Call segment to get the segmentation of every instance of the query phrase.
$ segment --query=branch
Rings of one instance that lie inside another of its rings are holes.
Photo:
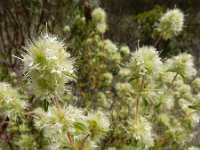
[[[73,150],[75,150],[75,147],[74,142],[70,135],[69,130],[67,133],[67,136],[71,145],[72,149]]]
[[[88,134],[83,140],[82,142],[79,150],[83,150],[83,147],[86,141],[90,134]]]
[[[58,101],[57,96],[54,96],[54,102],[59,112],[61,112],[61,107]]]
[[[140,113],[140,109],[139,96],[138,96],[136,100],[136,104],[135,117],[136,123],[135,121],[136,125],[139,123],[139,118],[140,114],[138,113]],[[141,91],[143,88],[144,82],[144,78],[142,78],[141,87]]]
[[[176,73],[176,74],[171,82],[171,83],[168,87],[168,91],[171,86],[172,86],[178,75],[178,73]]]
[[[161,36],[159,36],[154,44],[154,47],[156,47],[160,41],[161,40]]]

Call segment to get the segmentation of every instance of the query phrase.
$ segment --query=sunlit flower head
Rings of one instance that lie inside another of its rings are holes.
[[[173,58],[169,59],[165,62],[165,66],[164,66],[166,70],[178,73],[180,75],[185,78],[190,78],[197,74],[195,67],[194,66],[193,58],[192,55],[184,53],[182,54],[177,55],[179,56],[174,56]]]
[[[161,71],[162,67],[162,63],[161,61],[158,53],[154,47],[146,46],[144,46],[140,48],[133,53],[132,54],[131,60],[129,64],[129,68],[133,77],[146,76],[158,76],[158,73]]]
[[[107,27],[106,23],[98,23],[96,26],[96,30],[101,33],[102,33],[102,34],[106,32],[107,28]]]
[[[162,16],[158,25],[157,29],[160,33],[162,37],[166,40],[171,38],[177,35],[182,31],[184,22],[184,15],[181,10],[177,9],[172,9],[174,10],[169,10]]]
[[[23,71],[24,73],[29,82],[29,85],[34,92],[36,96],[41,97],[39,96],[44,96],[45,98],[56,94],[56,95],[60,96],[65,90],[65,83],[74,79],[74,62],[69,53],[66,52],[66,48],[63,42],[59,40],[56,36],[52,36],[46,34],[41,36],[37,39],[30,42],[26,45],[25,49],[28,53],[23,54],[23,64],[24,62]]]
[[[96,141],[98,141],[100,137],[101,138],[104,134],[105,136],[105,133],[109,131],[109,128],[110,124],[107,116],[103,113],[99,111],[93,113],[89,113],[87,117],[87,121],[89,126],[90,131],[92,131],[91,134],[91,138]]]
[[[148,148],[153,146],[154,145],[154,141],[153,137],[151,124],[145,119],[146,118],[141,117],[139,123],[137,124],[133,124],[132,119],[129,123],[129,129],[128,131],[130,135],[140,143],[144,145],[145,147],[145,148],[149,149]]]
[[[92,13],[92,18],[94,21],[98,23],[102,23],[106,21],[106,15],[105,11],[101,8],[97,8],[93,10]]]

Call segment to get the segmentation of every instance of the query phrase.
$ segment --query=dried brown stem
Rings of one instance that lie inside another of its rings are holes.
[[[75,147],[73,139],[71,137],[69,132],[67,132],[67,136],[71,145],[72,149],[73,150],[75,150]]]
[[[61,107],[58,101],[58,100],[57,96],[54,96],[54,102],[59,112],[61,112]]]
[[[90,134],[88,134],[83,140],[82,142],[79,150],[83,150],[84,146],[85,143]]]
[[[161,40],[161,36],[159,36],[153,46],[156,47],[160,41]]]
[[[172,86],[178,75],[178,73],[176,73],[176,74],[168,87],[168,91],[171,86]]]
[[[67,136],[72,148],[72,150],[75,150],[74,142],[73,139],[72,139],[70,134],[68,130],[67,132]],[[58,99],[56,95],[54,97],[54,102],[59,112],[61,113],[61,107],[58,101]]]

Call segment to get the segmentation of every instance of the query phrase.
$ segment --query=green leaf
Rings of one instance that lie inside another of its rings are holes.
[[[74,123],[74,127],[75,129],[77,134],[85,133],[89,133],[89,131],[86,125],[81,122],[76,122]]]
[[[65,75],[70,77],[76,80],[78,79],[76,76],[68,72],[64,72]]]
[[[46,112],[48,111],[49,102],[45,99],[43,102],[43,107]]]

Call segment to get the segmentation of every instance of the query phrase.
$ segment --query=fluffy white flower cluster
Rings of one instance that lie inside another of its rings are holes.
[[[119,54],[117,46],[110,40],[108,39],[104,41],[104,49],[106,50],[106,54],[108,54],[105,56],[110,58],[110,60],[112,60],[117,63],[120,63],[122,58],[121,57],[120,52]]]
[[[161,101],[158,101],[162,103],[161,107],[163,107],[160,109],[164,109],[162,110],[167,109],[172,109],[172,108],[174,105],[174,98],[172,94],[168,91],[165,89],[165,91],[160,95],[159,100]]]
[[[158,25],[157,29],[160,33],[163,38],[163,39],[168,40],[166,39],[171,39],[173,37],[177,35],[182,31],[184,22],[184,14],[178,9],[172,9],[174,10],[169,10],[162,16]]]
[[[93,10],[92,13],[92,18],[94,21],[96,25],[96,30],[101,33],[103,34],[103,32],[104,34],[107,28],[106,21],[106,15],[105,11],[101,8],[97,8]]]
[[[162,67],[162,63],[158,54],[158,53],[154,47],[144,46],[140,48],[133,53],[132,56],[131,60],[129,64],[129,68],[131,71],[131,76],[134,77],[146,76],[150,76],[154,77],[159,75],[157,74],[161,71]]]
[[[110,85],[112,83],[113,77],[112,73],[108,72],[107,72],[103,74],[103,77],[105,85]]]
[[[62,109],[60,113],[57,108],[53,107],[50,107],[48,111],[49,112],[45,112],[41,109],[36,109],[35,112],[36,116],[35,117],[35,125],[38,129],[42,129],[44,131],[44,135],[48,140],[49,138],[50,145],[50,149],[54,150],[55,148],[60,149],[66,148],[67,149],[71,149],[71,146],[68,137],[70,133],[71,138],[74,142],[74,146],[78,149],[81,145],[83,140],[87,135],[89,139],[84,144],[84,148],[89,150],[96,149],[97,146],[96,143],[109,129],[109,122],[106,115],[101,112],[98,111],[94,113],[89,113],[86,117],[83,112],[83,111],[71,106],[67,106]]]
[[[179,55],[167,60],[165,63],[165,69],[168,71],[174,72],[179,74],[180,75],[185,78],[190,78],[196,75],[196,69],[195,69],[192,55],[184,53],[183,54],[179,54]]]
[[[23,70],[29,82],[30,87],[34,90],[34,92],[38,97],[43,96],[44,96],[44,98],[50,97],[55,94],[59,96],[65,91],[65,83],[73,79],[74,77],[73,73],[74,71],[73,66],[74,62],[71,57],[70,59],[70,54],[66,52],[66,50],[63,42],[58,40],[57,37],[45,34],[38,38],[38,39],[28,43],[25,49],[26,49],[27,53],[23,55],[23,58],[24,66]]]
[[[196,78],[192,83],[193,89],[194,87],[195,92],[200,92],[200,78]]]
[[[18,116],[22,115],[22,113],[25,108],[27,104],[22,100],[22,96],[16,91],[18,90],[13,89],[9,84],[0,82],[0,114],[4,116],[4,117],[15,118]]]
[[[56,107],[49,107],[49,108],[48,112],[44,112],[43,110],[39,108],[35,110],[36,117],[35,121],[35,125],[38,129],[42,129],[44,132],[44,136],[48,138],[50,142],[50,148],[53,149],[58,148],[56,149],[61,149],[65,147],[66,145],[70,150],[70,144],[68,140],[67,139],[67,132],[72,132],[74,135],[77,131],[78,133],[78,130],[74,130],[75,125],[78,124],[84,129],[85,125],[82,121],[84,119],[83,112],[80,110],[71,106],[69,106],[62,109],[60,113]]]
[[[89,113],[87,117],[87,121],[89,125],[89,128],[91,132],[91,138],[96,141],[98,141],[101,137],[105,135],[105,133],[109,131],[109,127],[110,125],[109,121],[107,117],[103,112],[99,111],[93,113]]]
[[[127,83],[118,83],[115,85],[116,91],[117,89],[117,93],[120,97],[127,96],[131,96],[131,93],[135,92],[134,91],[130,83],[126,82]]]
[[[144,145],[147,150],[148,148],[153,146],[154,145],[154,141],[153,137],[151,124],[143,117],[140,117],[139,123],[137,124],[133,124],[133,123],[132,119],[129,123],[129,129],[128,131],[130,135],[134,138],[140,143]]]

